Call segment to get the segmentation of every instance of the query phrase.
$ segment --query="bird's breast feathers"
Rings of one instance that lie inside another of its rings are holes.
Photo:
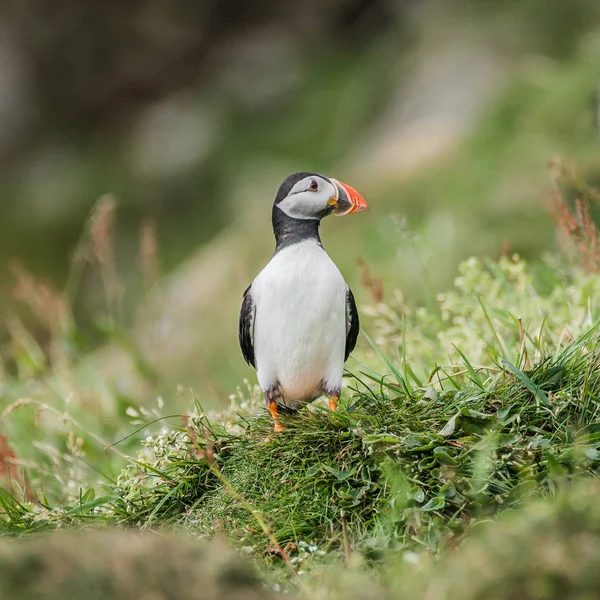
[[[340,382],[343,369],[346,329],[346,284],[340,272],[320,245],[312,241],[306,241],[287,247],[278,252],[255,279],[251,289],[256,308],[254,343],[257,373],[262,389],[276,382],[281,386],[285,399],[310,399],[319,393],[323,382],[335,385]]]

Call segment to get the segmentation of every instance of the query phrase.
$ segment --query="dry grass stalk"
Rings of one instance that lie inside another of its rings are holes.
[[[115,227],[117,203],[115,197],[111,195],[105,195],[100,198],[95,206],[89,222],[89,233],[91,245],[91,249],[95,258],[99,264],[114,264],[114,256],[112,243]]]
[[[33,496],[27,476],[23,470],[19,468],[17,458],[15,453],[9,445],[5,436],[0,434],[0,481],[4,480],[6,489],[12,493],[18,491],[28,500],[33,500]]]
[[[383,302],[384,294],[382,280],[373,276],[365,260],[361,258],[358,259],[358,264],[360,272],[360,276],[361,286],[369,292],[374,303],[379,304]]]
[[[113,318],[121,313],[121,302],[123,294],[123,287],[119,279],[114,251],[114,243],[116,219],[117,199],[112,195],[105,195],[99,199],[90,217],[88,231],[91,254],[91,258],[96,261],[100,268],[108,308]]]
[[[19,261],[13,261],[10,266],[15,282],[12,288],[12,297],[27,306],[35,319],[50,335],[49,341],[43,352],[47,355],[54,369],[67,374],[70,369],[70,362],[65,345],[63,342],[72,324],[72,318],[71,307],[66,293],[60,292],[49,281],[33,276]],[[7,327],[14,345],[33,348],[33,342],[38,343],[33,336],[16,316],[7,318]]]
[[[528,355],[525,336],[525,332],[523,327],[522,318],[520,317],[518,318],[519,338],[520,339],[519,346],[519,350],[523,355],[525,368],[529,370],[531,366]]]
[[[3,420],[16,409],[22,406],[27,406],[31,404],[31,399],[19,399],[6,407],[0,415],[0,419]]]
[[[221,470],[219,464],[216,460],[214,454],[214,441],[208,429],[204,429],[204,446],[200,441],[200,437],[190,417],[184,413],[181,417],[182,424],[191,442],[193,448],[192,455],[197,460],[205,461],[211,471],[222,483],[231,497],[235,501],[245,508],[254,518],[263,531],[266,537],[269,541],[272,553],[279,555],[294,575],[297,575],[286,551],[278,542],[271,528],[267,523],[262,512],[252,504],[245,500],[239,492],[235,490],[225,475]]]
[[[347,521],[345,511],[342,510],[340,515],[341,519],[343,539],[344,543],[344,553],[345,557],[346,565],[350,564],[351,557],[350,542],[349,538]]]
[[[139,232],[139,267],[144,279],[146,287],[151,287],[155,285],[159,278],[160,271],[158,257],[158,247],[156,229],[156,223],[151,219],[145,219],[141,224]]]
[[[570,172],[559,162],[555,161],[551,167],[551,178],[554,190],[553,207],[553,215],[561,237],[563,241],[573,247],[584,269],[589,272],[600,272],[600,245],[597,228],[591,216],[590,209],[590,199],[598,201],[600,197],[599,192],[581,183],[576,173]],[[565,196],[563,188],[567,186],[575,190],[578,195],[571,207]]]
[[[15,281],[12,290],[12,297],[25,304],[39,323],[53,335],[58,336],[64,329],[70,318],[70,311],[65,297],[48,281],[34,277],[19,261],[12,261],[10,269]]]

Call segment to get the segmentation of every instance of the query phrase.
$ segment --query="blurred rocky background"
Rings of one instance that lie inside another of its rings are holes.
[[[279,183],[291,172],[310,169],[347,181],[361,192],[371,206],[370,214],[324,223],[324,243],[364,302],[369,292],[360,289],[361,273],[382,279],[384,292],[401,286],[405,293],[427,303],[454,278],[457,261],[472,254],[492,256],[512,250],[534,259],[556,243],[548,211],[548,162],[576,159],[591,182],[600,177],[597,116],[600,8],[596,0],[333,0],[279,1],[99,0],[8,0],[0,10],[0,311],[32,321],[31,310],[15,303],[14,282],[24,276],[14,259],[67,296],[79,331],[76,343],[101,366],[109,384],[129,394],[173,393],[177,384],[192,388],[209,402],[223,401],[247,372],[236,347],[237,313],[242,292],[271,253],[270,206]],[[98,211],[104,212],[105,237],[114,238],[115,249],[93,261],[81,259],[82,237],[98,223]],[[158,372],[148,388],[137,381]],[[106,312],[109,327],[96,318]]]

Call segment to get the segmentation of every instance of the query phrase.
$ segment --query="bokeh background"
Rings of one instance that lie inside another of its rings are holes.
[[[312,170],[341,179],[359,190],[371,205],[370,213],[323,222],[323,242],[353,288],[359,303],[373,300],[360,280],[381,279],[384,298],[400,290],[414,302],[429,304],[455,278],[457,262],[468,256],[517,252],[534,262],[557,242],[550,212],[552,165],[580,171],[588,183],[600,183],[599,103],[600,5],[594,0],[312,0],[298,1],[78,0],[13,0],[0,7],[0,275],[1,342],[13,351],[15,315],[34,329],[42,348],[48,333],[30,307],[14,296],[15,279],[23,284],[23,266],[69,302],[78,331],[71,341],[112,389],[141,401],[189,388],[208,405],[223,403],[245,376],[252,377],[237,349],[237,315],[242,292],[273,251],[269,210],[278,185],[290,172]],[[100,237],[86,256],[83,239]],[[97,251],[103,240],[115,245],[113,250]]]

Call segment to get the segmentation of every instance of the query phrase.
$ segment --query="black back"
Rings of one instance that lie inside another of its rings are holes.
[[[352,291],[348,287],[346,297],[346,333],[345,356],[345,361],[347,360],[350,354],[354,349],[356,345],[360,328],[359,317],[354,297]]]
[[[254,322],[255,308],[250,289],[251,285],[247,287],[244,293],[239,319],[239,334],[238,332],[239,344],[245,361],[250,365],[255,367],[255,361],[253,341],[254,337]]]

